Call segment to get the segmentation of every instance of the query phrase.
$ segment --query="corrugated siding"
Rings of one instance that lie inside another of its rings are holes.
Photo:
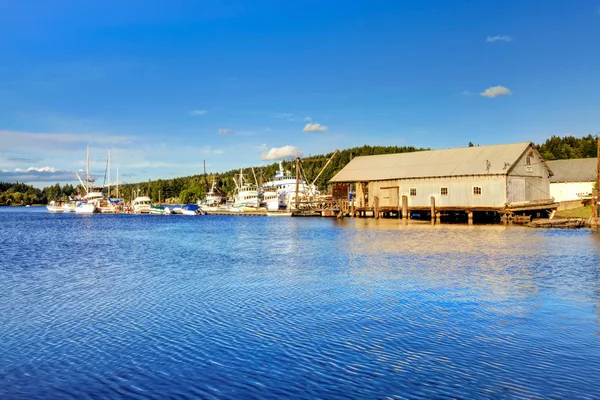
[[[430,205],[430,198],[435,196],[436,206],[461,207],[503,207],[506,202],[506,177],[501,175],[489,176],[444,178],[397,180],[393,180],[369,182],[368,191],[369,205],[373,206],[373,200],[376,195],[380,198],[380,205],[388,206],[381,204],[381,200],[389,189],[382,189],[388,187],[399,186],[399,193],[397,206],[401,208],[402,196],[407,195],[409,207],[426,207]],[[473,186],[482,187],[482,195],[473,195]],[[441,195],[441,187],[445,187],[449,190],[446,196]],[[416,188],[416,196],[410,196],[410,188]]]

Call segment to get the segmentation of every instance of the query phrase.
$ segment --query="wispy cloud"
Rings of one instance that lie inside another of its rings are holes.
[[[461,95],[466,96],[472,96],[473,94],[473,93],[467,90],[463,90],[465,91],[461,92]]]
[[[54,167],[46,166],[42,167],[31,167],[24,169],[17,168],[13,170],[0,170],[0,181],[11,182],[42,182],[46,183],[51,182],[55,183],[56,182],[73,181],[75,178],[75,173],[72,171],[64,170],[60,170]]]
[[[312,121],[312,118],[310,116],[306,116],[304,119],[304,121],[308,121],[306,122],[311,121]]]
[[[288,145],[278,148],[272,148],[267,152],[261,155],[261,160],[266,161],[295,158],[300,157],[304,154],[295,146]]]
[[[508,95],[512,94],[511,90],[505,87],[499,85],[497,86],[491,87],[479,94],[482,96],[490,98],[493,98],[504,95]]]
[[[514,40],[513,38],[507,35],[498,35],[494,36],[488,36],[486,40],[488,42],[510,42]]]
[[[222,128],[218,130],[218,134],[221,135],[227,135],[232,133],[232,131],[233,130],[229,129]]]
[[[274,114],[274,117],[277,118],[285,119],[292,122],[296,121],[296,119],[293,114],[289,113],[278,113]]]
[[[303,129],[304,132],[322,132],[327,130],[328,128],[318,123],[307,123]]]
[[[208,112],[205,110],[192,110],[190,113],[191,116],[197,116],[204,115]]]

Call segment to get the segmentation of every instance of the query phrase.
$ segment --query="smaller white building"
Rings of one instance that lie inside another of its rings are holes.
[[[573,159],[565,160],[547,161],[548,166],[554,175],[550,177],[550,194],[558,202],[574,201],[581,200],[592,195],[594,184],[597,178],[597,158],[586,158],[584,159]]]

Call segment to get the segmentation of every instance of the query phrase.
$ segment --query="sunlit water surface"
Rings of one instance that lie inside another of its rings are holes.
[[[518,227],[402,224],[399,220],[352,220],[248,217],[118,216],[51,215],[40,209],[0,209],[0,399],[97,398],[463,398],[600,398],[600,238],[590,230],[535,230]]]

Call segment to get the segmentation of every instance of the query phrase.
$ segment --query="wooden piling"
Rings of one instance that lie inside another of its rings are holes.
[[[430,203],[431,209],[430,213],[431,213],[430,217],[432,222],[435,223],[436,208],[435,205],[435,198],[436,197],[432,196],[430,198]]]
[[[403,197],[402,195],[402,219],[408,219],[408,198],[405,194]]]
[[[469,225],[473,225],[473,212],[468,210],[466,210],[468,218],[468,223]]]
[[[374,215],[377,220],[379,217],[379,198],[380,197],[376,196],[374,198]]]

